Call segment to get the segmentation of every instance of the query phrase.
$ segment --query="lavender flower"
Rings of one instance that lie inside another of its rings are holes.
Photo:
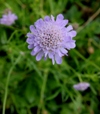
[[[44,57],[44,59],[48,58],[52,59],[52,63],[54,64],[56,60],[57,65],[62,63],[62,56],[67,55],[69,49],[70,50],[71,48],[75,48],[75,40],[73,40],[73,36],[74,38],[76,35],[76,31],[74,31],[72,26],[70,25],[66,27],[65,27],[67,23],[68,25],[68,20],[64,20],[64,18],[62,14],[59,14],[56,19],[55,21],[54,18],[51,14],[51,17],[47,16],[44,17],[44,21],[43,19],[40,19],[38,20],[34,23],[35,24],[30,26],[30,31],[32,31],[28,33],[27,36],[28,37],[26,41],[29,45],[28,46],[29,49],[33,49],[31,53],[32,56],[36,55],[36,59],[37,61],[41,60],[42,57]]]
[[[79,83],[74,85],[73,88],[77,90],[83,91],[87,89],[90,85],[89,83],[85,82],[81,82]]]
[[[3,24],[8,26],[12,25],[15,21],[16,19],[17,21],[17,16],[9,11],[8,14],[4,14],[0,20],[0,24]]]

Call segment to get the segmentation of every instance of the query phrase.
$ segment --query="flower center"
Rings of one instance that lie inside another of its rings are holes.
[[[58,26],[51,24],[49,24],[47,25],[41,28],[43,29],[39,31],[38,32],[39,43],[42,48],[50,50],[55,49],[60,45],[63,39],[62,34],[62,32],[60,28],[58,28]]]

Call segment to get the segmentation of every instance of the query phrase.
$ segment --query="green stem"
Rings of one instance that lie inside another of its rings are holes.
[[[87,59],[79,52],[75,49],[74,48],[74,52],[82,59],[86,62],[87,62],[98,69],[99,71],[100,69],[100,67],[94,63],[95,62],[88,60],[90,59]]]
[[[71,70],[77,75],[75,76],[78,76],[79,81],[82,82],[82,79],[79,73],[76,72],[74,68],[69,65],[68,65]]]
[[[40,97],[40,102],[37,112],[37,114],[40,114],[40,109],[43,109],[43,105],[44,101],[43,103],[45,89],[46,88],[46,84],[48,75],[48,71],[46,71],[44,75],[43,85],[42,85]]]
[[[8,73],[6,82],[5,91],[3,103],[3,109],[2,114],[5,114],[6,104],[8,91],[8,87],[11,73],[12,72],[14,67],[18,62],[21,56],[19,56],[13,65],[10,69]]]

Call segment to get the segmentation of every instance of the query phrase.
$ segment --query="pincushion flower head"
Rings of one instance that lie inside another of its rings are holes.
[[[12,25],[15,21],[16,20],[19,18],[14,14],[10,12],[12,11],[10,11],[6,14],[4,14],[0,20],[0,24],[7,25],[8,26]]]
[[[88,82],[81,82],[77,84],[76,84],[72,87],[74,87],[74,89],[81,91],[83,91],[87,89],[90,85]]]
[[[44,19],[40,19],[35,22],[33,26],[32,24],[30,27],[30,31],[32,31],[28,33],[27,36],[28,37],[26,41],[29,45],[28,46],[29,49],[32,49],[31,55],[35,56],[36,54],[36,59],[37,61],[41,60],[42,57],[44,57],[44,59],[48,58],[52,59],[52,63],[54,64],[56,60],[57,65],[62,63],[62,56],[67,55],[68,55],[68,50],[73,49],[71,48],[75,48],[75,40],[73,40],[73,36],[74,38],[76,35],[76,31],[74,31],[72,26],[70,25],[66,27],[64,27],[68,24],[68,20],[64,20],[64,18],[62,14],[59,14],[56,19],[56,21],[52,15],[50,16],[52,17],[46,16],[45,15]]]

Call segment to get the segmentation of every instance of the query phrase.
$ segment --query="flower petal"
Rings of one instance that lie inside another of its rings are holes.
[[[35,52],[34,49],[33,49],[31,53],[32,56],[33,54],[33,56],[37,54],[39,52]]]
[[[42,59],[40,58],[42,58],[44,54],[43,51],[41,51],[37,54],[36,59],[38,61]]]
[[[57,64],[61,64],[62,62],[62,58],[58,56],[60,55],[56,54],[55,55],[55,59]]]
[[[47,60],[47,57],[44,56],[44,60]]]
[[[52,62],[54,66],[55,61],[54,58],[54,54],[52,52],[48,52],[48,56],[51,60],[52,58]]]
[[[76,46],[75,41],[73,39],[72,41],[66,42],[66,47],[68,50],[72,48],[75,48]]]
[[[30,49],[34,48],[34,44],[30,44],[29,46],[28,44],[28,49]]]
[[[64,18],[65,17],[61,14],[60,14],[58,15],[57,16],[56,21],[63,20]]]
[[[68,24],[68,20],[63,20],[61,24],[62,27],[63,25],[63,27],[67,25]]]
[[[43,24],[44,24],[43,19],[40,19],[35,22],[35,27],[39,29],[39,27],[40,29]]]
[[[34,42],[34,37],[30,37],[28,38],[27,38],[26,42],[29,44],[33,44]]]
[[[48,53],[49,58],[53,58],[53,53],[51,52]]]
[[[69,25],[66,29],[67,33],[68,32],[71,30],[73,30],[73,29],[72,25]]]
[[[66,49],[62,48],[60,48],[60,49],[63,54],[67,54],[68,52]]]
[[[42,50],[41,49],[39,46],[37,46],[32,50],[31,55],[35,56],[33,55],[35,55]]]
[[[36,30],[34,26],[32,25],[30,26],[30,30],[32,33],[36,33]]]
[[[27,33],[27,35],[25,36],[29,37],[33,37],[35,36],[31,33]]]
[[[34,49],[35,52],[39,52],[41,50],[40,46],[37,45]]]
[[[44,21],[51,21],[51,18],[49,16],[45,16],[44,19]]]
[[[52,59],[52,63],[54,66],[55,63],[54,56],[50,59]]]
[[[59,14],[56,19],[56,23],[60,25],[61,27],[61,28],[65,26],[66,26],[66,25],[68,22],[68,20],[63,20],[64,18],[62,14]]]
[[[75,37],[77,33],[75,32],[77,31],[72,30],[74,31],[71,31],[67,34],[70,35],[71,37]]]
[[[60,50],[61,49],[57,49],[56,51],[60,58],[61,57],[63,56],[63,55]]]
[[[54,21],[54,17],[55,16],[51,15],[51,20]]]

